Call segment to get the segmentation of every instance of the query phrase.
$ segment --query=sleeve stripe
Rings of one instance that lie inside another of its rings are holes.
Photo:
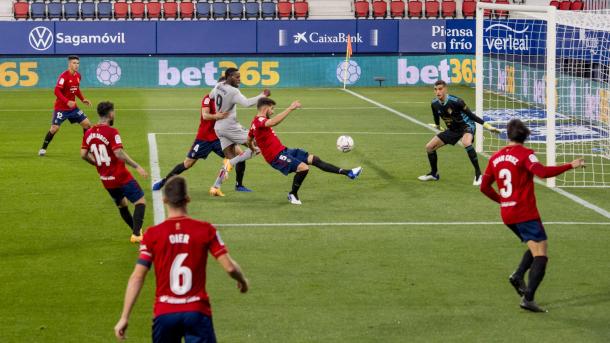
[[[148,268],[150,268],[152,264],[152,261],[150,261],[139,258],[137,261],[137,264],[139,264]]]
[[[217,251],[212,253],[212,255],[216,258],[217,258],[223,255],[228,253],[228,251],[224,246],[223,248]]]
[[[141,251],[140,254],[144,254],[148,256],[152,257],[152,254],[146,251]]]

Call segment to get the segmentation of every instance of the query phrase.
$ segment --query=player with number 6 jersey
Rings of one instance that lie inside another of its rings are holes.
[[[111,102],[103,102],[98,104],[97,111],[100,117],[99,123],[87,130],[83,138],[81,148],[81,158],[96,167],[102,183],[118,208],[121,216],[132,231],[131,242],[136,243],[142,240],[141,228],[143,223],[145,209],[145,200],[143,191],[126,167],[126,163],[135,169],[142,176],[146,178],[148,174],[142,167],[130,158],[124,150],[119,131],[113,127],[115,115],[114,106]],[[128,200],[135,205],[134,213],[132,217],[128,207]]]
[[[534,303],[534,295],[544,276],[548,260],[547,255],[547,237],[538,212],[534,190],[534,176],[545,178],[554,177],[571,169],[584,166],[584,160],[578,159],[570,163],[559,166],[544,166],[538,160],[533,150],[522,145],[529,136],[530,132],[526,125],[518,119],[512,119],[507,126],[507,134],[510,141],[509,145],[496,152],[491,158],[482,179],[480,189],[487,197],[500,204],[502,220],[518,237],[521,241],[527,243],[528,249],[524,254],[521,262],[516,271],[509,277],[509,281],[519,295],[523,296],[520,306],[524,309],[536,312],[547,312]],[[528,284],[524,280],[524,274],[530,269]],[[491,187],[495,180],[498,185],[499,193]]]
[[[190,200],[185,179],[180,176],[173,176],[167,182],[164,189],[163,200],[168,210],[168,219],[161,223],[148,229],[141,244],[139,258],[128,284],[121,318],[115,327],[115,333],[118,339],[124,339],[130,314],[150,267],[154,264],[156,283],[156,294],[154,307],[153,342],[165,343],[170,342],[180,342],[183,337],[186,343],[193,342],[216,342],[212,321],[212,313],[208,295],[206,291],[206,269],[208,253],[214,257],[228,274],[237,282],[238,289],[243,293],[248,292],[248,282],[241,271],[239,266],[229,255],[226,247],[215,228],[209,223],[193,219],[187,214],[187,204]]]

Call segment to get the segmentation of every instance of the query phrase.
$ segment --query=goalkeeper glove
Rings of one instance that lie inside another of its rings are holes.
[[[433,123],[429,123],[428,125],[436,129],[437,130],[442,131],[442,130],[441,126]]]
[[[484,123],[483,125],[484,129],[488,130],[494,133],[501,133],[501,131],[497,128],[488,123]]]

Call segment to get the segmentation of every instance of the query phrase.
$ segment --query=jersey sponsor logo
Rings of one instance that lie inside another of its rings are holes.
[[[539,161],[535,154],[530,154],[528,157],[531,162],[534,163],[538,163]]]
[[[118,144],[122,144],[122,143],[120,135],[116,134],[118,135],[115,135],[115,143]]]
[[[208,97],[204,99],[204,105],[209,105],[210,101],[210,98]]]
[[[163,295],[159,297],[159,302],[163,303],[172,304],[186,304],[196,302],[201,300],[202,299],[198,296],[193,296],[185,298],[178,298],[176,297]]]
[[[63,85],[65,82],[64,78],[60,78],[58,83],[59,85]]]
[[[47,50],[52,46],[53,42],[53,35],[52,31],[48,28],[43,26],[34,27],[30,32],[28,36],[30,46],[34,49],[38,51],[43,51]]]

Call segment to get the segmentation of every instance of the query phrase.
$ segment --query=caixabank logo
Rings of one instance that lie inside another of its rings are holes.
[[[54,39],[52,31],[48,28],[44,26],[38,26],[34,28],[29,32],[28,39],[29,43],[32,48],[38,51],[45,51],[52,47]]]
[[[352,44],[365,44],[365,34],[364,36],[360,33],[350,34],[343,32],[329,33],[325,33],[317,31],[301,31],[292,33],[285,29],[278,29],[278,46],[283,47],[294,45],[309,45],[328,44],[347,43],[349,35]],[[374,47],[379,45],[379,29],[371,29],[369,32],[369,45]]]

